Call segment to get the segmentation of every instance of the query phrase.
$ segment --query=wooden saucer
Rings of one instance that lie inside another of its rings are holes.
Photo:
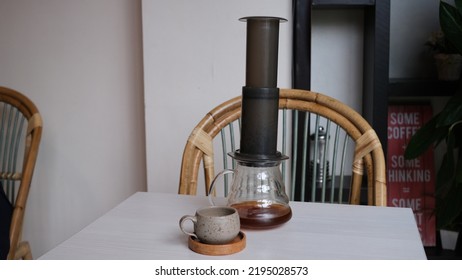
[[[239,252],[245,248],[246,244],[246,236],[241,230],[238,235],[230,243],[224,244],[215,245],[211,244],[206,244],[201,242],[195,238],[190,236],[188,240],[188,245],[191,250],[197,253],[216,256],[233,254]]]

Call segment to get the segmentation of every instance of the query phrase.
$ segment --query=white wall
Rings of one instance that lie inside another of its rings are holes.
[[[435,32],[440,29],[438,15],[439,1],[435,0],[391,0],[391,6],[390,27],[391,31],[390,38],[390,78],[431,77],[436,75],[436,70],[433,64],[433,60],[428,48],[424,45],[430,36],[431,32]],[[452,0],[444,0],[449,3]]]
[[[337,99],[343,102],[359,112],[362,112],[363,46],[363,29],[364,13],[362,9],[344,9],[340,10],[330,9],[313,10],[312,27],[312,47],[311,90],[321,92]]]
[[[141,13],[141,1],[118,0],[77,1],[73,0],[0,0],[0,85],[13,88],[24,93],[34,101],[43,115],[44,125],[43,136],[26,214],[23,237],[31,242],[34,257],[38,257],[88,224],[134,192],[145,189],[146,183],[142,60]]]
[[[230,98],[241,94],[241,89],[245,82],[245,70],[246,24],[237,20],[242,17],[262,15],[283,17],[291,20],[291,0],[241,0],[237,1],[217,0],[178,0],[174,1],[162,0],[143,0],[143,35],[145,66],[145,86],[148,182],[148,191],[177,192],[182,153],[186,140],[196,123],[216,105]],[[290,22],[280,24],[280,31],[278,84],[281,88],[290,86],[290,55],[292,26]]]

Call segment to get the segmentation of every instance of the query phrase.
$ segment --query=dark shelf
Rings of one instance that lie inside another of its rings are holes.
[[[456,246],[454,250],[450,250],[444,249],[442,247],[442,243],[441,238],[440,231],[436,231],[436,243],[434,247],[424,247],[427,258],[427,259],[432,260],[462,260],[462,236],[460,232],[458,238]]]
[[[434,247],[424,247],[426,255],[428,260],[462,260],[462,256],[458,252],[451,250],[445,250],[440,248]]]
[[[293,7],[294,11],[293,16],[294,23],[293,28],[293,88],[311,90],[311,38],[312,32],[311,28],[312,10],[314,9],[361,8],[364,12],[364,18],[363,75],[363,115],[375,130],[382,144],[384,154],[387,154],[387,130],[389,71],[389,49],[390,9],[390,0],[293,0]]]
[[[356,6],[362,7],[363,6],[371,6],[375,5],[376,0],[313,0],[312,3],[313,7],[318,8],[318,7],[323,8],[321,7],[332,8],[353,8]]]
[[[459,81],[441,81],[434,79],[390,79],[388,89],[388,93],[389,97],[419,97],[452,96],[458,87]]]

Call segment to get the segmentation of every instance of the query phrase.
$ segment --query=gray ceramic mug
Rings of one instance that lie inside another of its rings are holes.
[[[231,241],[239,234],[240,228],[240,223],[239,216],[235,208],[222,206],[211,206],[203,208],[197,210],[195,215],[186,215],[181,218],[179,222],[180,229],[186,234],[200,240],[201,242],[209,244],[225,244]],[[192,221],[194,225],[194,232],[189,232],[184,229],[184,223],[188,220]]]

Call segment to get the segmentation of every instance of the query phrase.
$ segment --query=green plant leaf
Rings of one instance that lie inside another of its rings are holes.
[[[445,35],[445,37],[452,47],[460,54],[462,54],[462,15],[457,8],[445,2],[441,1],[440,3],[439,10],[440,25],[442,30]],[[461,2],[456,4],[461,5]]]
[[[452,228],[457,221],[462,217],[462,184],[459,180],[462,172],[462,163],[461,165],[462,152],[459,150],[457,154],[457,161],[454,156],[456,137],[453,129],[449,129],[447,139],[447,149],[437,174],[436,190],[437,204],[436,212],[437,214],[437,228]]]
[[[454,3],[455,1],[455,5],[461,15],[462,13],[462,0],[455,0]]]
[[[455,137],[456,141],[455,139],[456,144],[455,147],[458,148],[462,148],[462,119],[459,124],[455,127],[453,129]]]
[[[451,126],[452,125],[458,121],[462,120],[462,95],[453,95],[447,102],[445,106],[438,116],[438,120],[436,126],[437,127],[447,126]]]
[[[453,151],[454,145],[454,135],[448,134],[447,149],[444,155],[439,169],[437,173],[436,184],[436,195],[440,197],[444,197],[449,190],[452,185],[454,181],[455,168]]]
[[[458,184],[462,184],[462,149],[459,148],[458,153],[457,161],[455,171],[455,179]]]
[[[440,168],[437,173],[436,183],[436,187],[435,196],[438,197],[445,197],[450,190],[451,187],[454,181],[454,169],[451,164],[452,164],[451,159],[445,153],[445,155],[440,166]]]
[[[461,217],[462,213],[462,184],[454,184],[450,189],[450,190],[445,197],[437,201],[438,208],[436,212],[437,216],[437,229],[448,228],[453,228],[454,226],[453,224]]]
[[[428,150],[433,143],[438,143],[446,137],[448,127],[436,127],[439,120],[439,114],[437,114],[420,128],[411,138],[405,150],[404,157],[407,159],[413,159],[421,155]]]

